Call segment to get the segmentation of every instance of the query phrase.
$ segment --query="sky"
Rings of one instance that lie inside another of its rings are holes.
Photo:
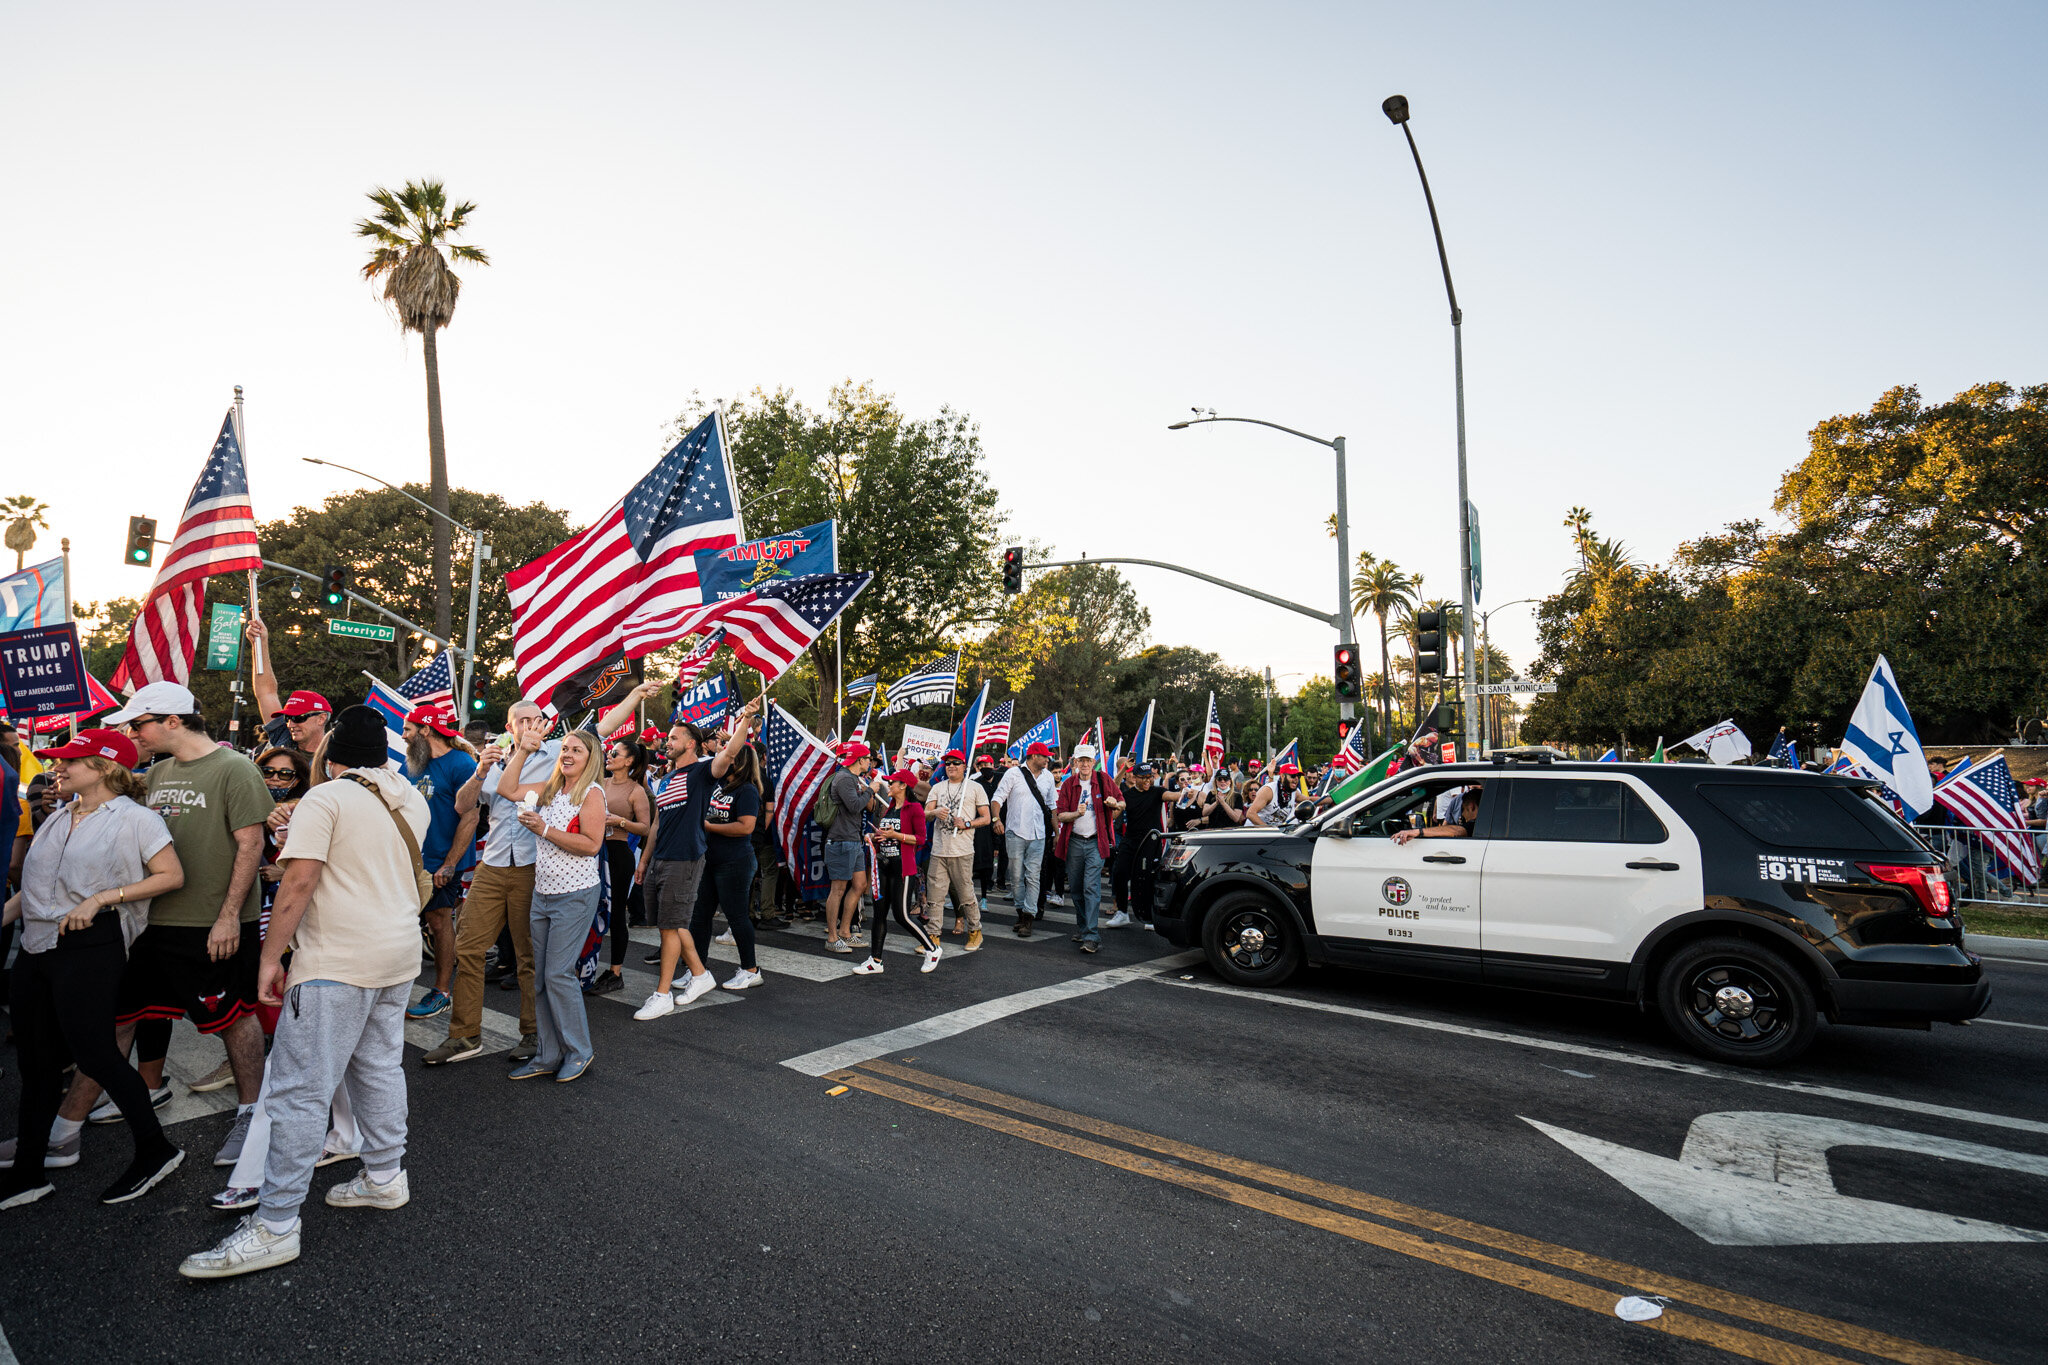
[[[128,515],[174,522],[233,392],[245,386],[251,493],[263,519],[362,483],[301,458],[337,459],[399,482],[427,475],[421,360],[358,276],[366,190],[432,176],[479,205],[468,239],[487,248],[440,348],[452,480],[593,519],[658,459],[665,425],[690,401],[785,385],[816,407],[838,381],[868,381],[918,416],[947,405],[976,419],[1012,541],[1176,562],[1327,611],[1336,597],[1333,458],[1326,449],[1248,424],[1166,429],[1196,406],[1348,439],[1352,544],[1424,575],[1428,595],[1458,596],[1455,436],[1449,316],[1415,169],[1380,100],[1408,95],[1464,309],[1470,488],[1484,528],[1482,608],[1554,592],[1574,559],[1562,517],[1576,503],[1645,562],[1731,520],[1763,516],[1815,423],[1910,383],[1934,400],[1981,382],[2044,380],[2048,8],[2037,5],[1485,5],[434,4],[380,22],[318,5],[15,5],[0,22],[0,168],[17,207],[0,217],[0,494],[33,493],[55,509],[38,557],[70,536],[78,600],[141,594],[149,574],[121,562]],[[1275,674],[1283,694],[1331,665],[1328,627],[1172,573],[1131,568],[1158,644],[1193,645]],[[1519,667],[1536,652],[1532,608],[1506,606],[1491,633]]]

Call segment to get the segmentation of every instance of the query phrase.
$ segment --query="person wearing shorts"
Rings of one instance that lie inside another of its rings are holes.
[[[746,743],[762,701],[758,697],[742,708],[731,736],[714,756],[702,757],[705,735],[694,725],[680,721],[671,728],[666,745],[671,769],[655,799],[654,830],[644,845],[636,875],[661,938],[659,983],[634,1017],[643,1022],[673,1013],[677,1005],[693,1002],[718,984],[701,959],[690,933],[704,867],[708,838],[703,822],[714,788]],[[690,982],[680,991],[672,991],[678,963],[688,965]]]

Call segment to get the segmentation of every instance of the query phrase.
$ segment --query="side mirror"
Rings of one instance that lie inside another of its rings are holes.
[[[1320,832],[1330,837],[1344,839],[1350,839],[1352,835],[1350,820],[1345,818],[1320,827]]]

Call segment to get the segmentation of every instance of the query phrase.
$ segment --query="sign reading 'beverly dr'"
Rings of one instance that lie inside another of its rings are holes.
[[[334,618],[328,618],[327,623],[328,633],[335,636],[391,643],[395,639],[395,628],[389,625]]]
[[[41,716],[86,709],[91,703],[75,623],[67,623],[0,633],[0,690],[4,690],[7,709],[15,716]]]

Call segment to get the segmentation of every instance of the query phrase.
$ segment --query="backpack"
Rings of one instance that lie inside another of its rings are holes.
[[[812,812],[812,820],[820,826],[829,828],[839,816],[840,810],[832,789],[833,783],[842,768],[836,767],[828,777],[813,805]]]

